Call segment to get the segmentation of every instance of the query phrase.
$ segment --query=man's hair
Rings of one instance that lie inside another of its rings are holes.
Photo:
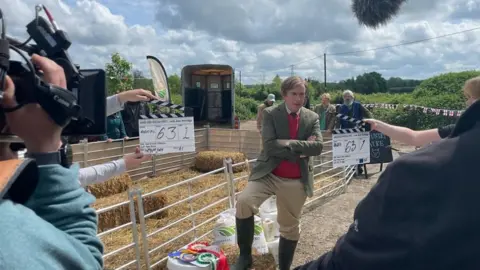
[[[329,100],[331,100],[331,95],[329,93],[325,93],[321,95],[321,98],[325,98],[324,97]]]
[[[464,91],[468,93],[472,98],[476,99],[480,99],[480,76],[477,76],[466,81],[464,87]]]
[[[284,80],[281,85],[281,91],[282,95],[286,95],[288,91],[292,90],[301,85],[305,87],[306,89],[306,83],[304,79],[298,76],[291,76]]]
[[[346,90],[343,92],[343,96],[347,95],[347,94],[353,97],[351,98],[354,98],[354,95],[352,91],[350,90]]]

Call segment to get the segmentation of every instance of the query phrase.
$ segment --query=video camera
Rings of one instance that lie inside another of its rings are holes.
[[[26,26],[29,37],[26,41],[22,42],[6,35],[6,26],[2,10],[0,8],[0,18],[2,25],[0,43],[0,101],[3,97],[5,77],[8,73],[14,82],[16,90],[14,94],[19,105],[13,109],[0,108],[0,129],[5,128],[5,113],[13,111],[26,104],[37,102],[58,125],[64,127],[63,135],[72,136],[100,135],[106,133],[106,76],[104,70],[96,69],[80,70],[78,65],[73,64],[67,50],[70,46],[71,42],[66,32],[59,29],[53,17],[46,7],[42,5],[36,5],[36,18]],[[42,78],[41,72],[34,66],[25,53],[29,55],[37,54],[51,59],[63,68],[67,82],[67,90],[47,83]],[[22,62],[10,60],[10,50],[19,54],[26,62]],[[38,14],[43,10],[47,16],[48,20]],[[12,135],[7,132],[0,131],[0,135]],[[28,44],[33,40],[36,44]]]

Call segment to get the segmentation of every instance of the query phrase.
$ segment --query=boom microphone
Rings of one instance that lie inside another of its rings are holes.
[[[359,23],[371,28],[376,28],[380,26],[388,23],[393,17],[397,15],[401,7],[407,0],[352,0],[352,10]]]

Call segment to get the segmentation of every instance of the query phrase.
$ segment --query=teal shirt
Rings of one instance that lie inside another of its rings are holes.
[[[115,140],[116,139],[122,139],[127,136],[125,129],[124,123],[122,118],[121,113],[117,112],[117,113],[111,115],[107,117],[107,135],[102,137],[103,140],[111,139]]]
[[[326,130],[326,108],[321,107],[320,110],[320,116],[319,114],[320,122],[320,130]]]
[[[92,270],[103,269],[103,246],[100,240],[96,235],[97,231],[97,216],[95,210],[90,205],[94,202],[95,198],[81,187],[78,178],[78,164],[69,169],[56,165],[39,166],[39,181],[35,192],[25,205],[15,204],[8,200],[0,200],[0,212],[2,216],[0,220],[0,269],[17,270],[62,270],[67,269]]]

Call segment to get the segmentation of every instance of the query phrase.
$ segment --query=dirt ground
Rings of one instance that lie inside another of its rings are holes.
[[[293,265],[297,266],[317,258],[332,248],[335,244],[339,237],[345,233],[353,220],[353,214],[356,206],[365,196],[376,182],[381,173],[380,170],[380,165],[368,165],[367,167],[369,178],[354,178],[344,193],[332,197],[326,200],[315,203],[304,210],[301,222],[301,238],[299,242],[295,256]],[[256,121],[242,121],[240,129],[256,129]],[[397,149],[408,152],[414,150],[414,148],[393,141],[393,146]],[[398,157],[397,153],[393,150],[394,159]],[[384,169],[388,165],[384,163]]]

